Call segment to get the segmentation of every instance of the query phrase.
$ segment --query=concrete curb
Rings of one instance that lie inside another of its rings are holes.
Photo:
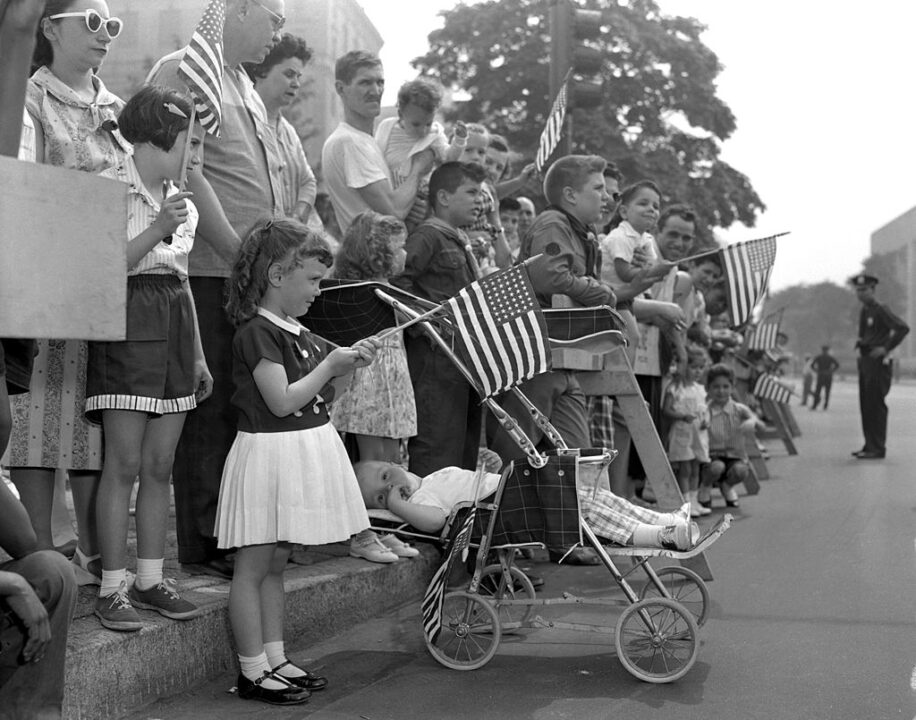
[[[139,611],[145,627],[136,633],[119,633],[103,629],[94,616],[77,618],[72,626],[68,648],[64,717],[74,720],[112,719],[139,709],[157,699],[181,693],[234,668],[236,663],[228,620],[228,582],[199,577],[183,585],[183,595],[202,608],[199,616],[184,622],[172,621],[148,611]],[[385,612],[413,599],[419,600],[441,559],[434,546],[420,544],[421,556],[385,566],[347,557],[334,558],[308,566],[289,566],[285,576],[286,598],[286,640],[289,651],[299,651],[356,623]]]

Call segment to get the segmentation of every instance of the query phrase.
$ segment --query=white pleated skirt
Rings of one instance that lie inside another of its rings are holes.
[[[223,472],[215,528],[219,548],[231,548],[285,541],[313,545],[342,541],[369,526],[369,520],[353,469],[339,436],[331,423],[295,432],[271,433],[238,433],[227,457]]]

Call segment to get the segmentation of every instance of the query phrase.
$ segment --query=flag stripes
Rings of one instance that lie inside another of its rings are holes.
[[[456,333],[465,350],[470,370],[475,376],[485,397],[501,392],[520,382],[550,369],[550,351],[545,322],[532,288],[525,266],[517,265],[474,282],[446,302],[454,317]]]
[[[729,316],[733,326],[743,325],[751,315],[754,309],[765,293],[776,254],[776,235],[729,246],[719,251],[726,283]]]
[[[782,404],[788,404],[793,394],[792,390],[778,380],[771,373],[762,373],[758,377],[753,390],[753,394],[757,397],[763,399],[767,399]]]
[[[461,527],[453,542],[447,556],[433,577],[428,586],[421,604],[421,614],[425,636],[430,643],[434,643],[438,637],[441,627],[441,617],[446,584],[455,559],[465,559],[467,549],[470,543],[471,533],[476,513],[476,507],[472,507],[466,515]]]
[[[762,322],[751,331],[748,338],[748,349],[753,350],[768,350],[777,346],[777,337],[779,330],[779,324],[772,322]]]
[[[539,145],[535,161],[536,168],[540,172],[544,167],[557,146],[562,135],[566,112],[567,102],[567,93],[569,74],[562,84],[555,99],[539,141]]]
[[[178,68],[178,74],[187,84],[189,92],[193,96],[199,121],[207,133],[218,136],[221,122],[223,51],[222,43],[225,18],[224,0],[211,0],[202,17],[186,49]]]

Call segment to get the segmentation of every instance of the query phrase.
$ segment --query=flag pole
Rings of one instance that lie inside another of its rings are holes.
[[[376,340],[383,340],[408,327],[422,321],[427,320],[445,309],[445,303],[443,303],[422,314],[414,317],[401,325],[396,325],[376,336]],[[374,290],[377,297],[378,297],[390,305],[396,310],[406,307],[405,305],[390,295],[378,288]],[[540,259],[545,254],[539,253],[517,264],[519,265],[526,266]]]
[[[194,130],[194,125],[196,121],[196,102],[193,96],[191,96],[191,114],[186,138],[182,155],[181,171],[179,183],[179,191],[184,192],[186,187],[188,168],[188,159],[192,137]]]

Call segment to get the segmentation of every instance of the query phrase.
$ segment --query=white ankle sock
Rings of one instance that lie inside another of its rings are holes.
[[[163,558],[153,559],[145,559],[137,557],[137,572],[135,580],[135,584],[139,590],[147,590],[161,583],[163,579]]]
[[[115,594],[123,582],[126,581],[126,568],[112,571],[102,570],[102,575],[101,584],[99,592],[99,597],[106,597]]]
[[[275,668],[289,660],[286,655],[283,641],[264,643],[264,648],[270,667]],[[277,674],[286,677],[296,677],[305,675],[300,669],[291,665],[287,665],[281,669],[277,670]]]
[[[263,676],[264,672],[271,670],[266,653],[263,652],[257,656],[249,657],[238,655],[240,666],[240,672],[247,678],[252,681],[257,680]],[[273,689],[278,689],[280,683],[276,683],[278,687]]]

